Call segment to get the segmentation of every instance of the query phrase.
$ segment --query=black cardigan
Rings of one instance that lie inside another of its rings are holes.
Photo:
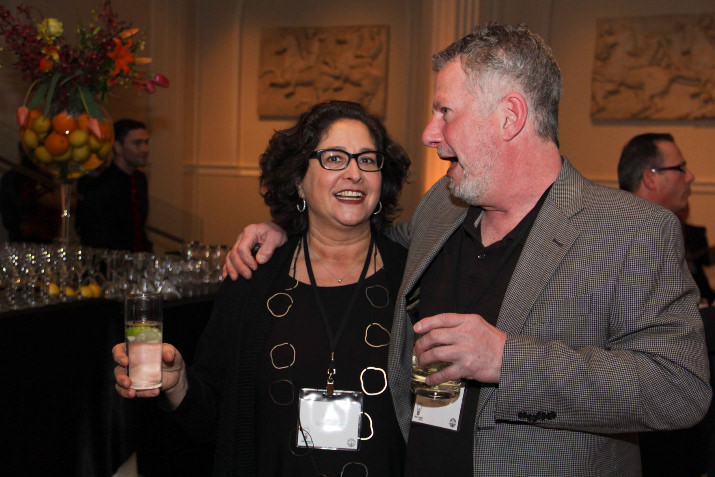
[[[172,414],[189,433],[203,440],[212,441],[216,439],[216,447],[213,476],[242,476],[255,475],[255,379],[258,360],[270,332],[272,321],[264,319],[266,302],[269,292],[276,289],[289,271],[292,256],[299,238],[294,237],[276,251],[272,259],[257,270],[251,280],[240,278],[236,281],[228,279],[224,281],[215,299],[211,318],[198,343],[195,364],[187,371],[189,389],[181,404]],[[401,281],[407,252],[404,248],[379,234],[375,241],[382,257],[391,295],[396,297]]]

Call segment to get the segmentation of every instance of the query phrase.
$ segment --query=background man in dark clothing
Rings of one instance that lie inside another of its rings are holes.
[[[618,165],[619,187],[624,189],[670,210],[677,215],[682,224],[686,256],[690,270],[698,286],[702,299],[710,305],[715,298],[715,293],[710,286],[703,267],[710,264],[710,252],[704,228],[691,225],[686,223],[688,212],[688,199],[691,193],[691,185],[694,181],[694,175],[686,166],[686,161],[676,144],[672,135],[667,133],[646,133],[634,137],[624,146]]]
[[[7,231],[9,242],[24,242],[47,243],[51,242],[58,236],[60,227],[60,195],[58,185],[52,186],[51,177],[43,173],[20,149],[21,160],[20,164],[24,169],[47,177],[47,181],[41,182],[25,174],[20,170],[11,170],[4,173],[0,181],[0,209],[3,225]]]
[[[83,177],[78,184],[78,191],[82,198],[78,204],[77,213],[77,228],[82,244],[97,247],[133,251],[152,251],[152,243],[148,240],[145,227],[148,214],[148,189],[146,175],[138,169],[147,165],[149,150],[149,134],[144,123],[130,119],[122,119],[114,123],[115,137],[113,163],[96,177]]]

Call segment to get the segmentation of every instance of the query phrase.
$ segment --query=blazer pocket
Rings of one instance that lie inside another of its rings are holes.
[[[534,306],[525,323],[524,333],[545,340],[560,340],[568,342],[573,346],[578,346],[579,337],[587,338],[588,342],[593,343],[593,337],[600,335],[599,330],[591,329],[595,326],[599,326],[598,320],[592,320],[592,294],[587,294],[559,298],[545,302],[540,301]]]

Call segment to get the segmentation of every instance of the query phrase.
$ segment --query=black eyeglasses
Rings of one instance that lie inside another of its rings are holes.
[[[324,169],[334,171],[339,171],[347,168],[351,159],[354,159],[359,169],[366,172],[377,172],[383,167],[384,161],[384,155],[377,151],[365,151],[354,154],[338,149],[321,149],[313,152],[308,158],[317,158]]]
[[[684,173],[687,171],[686,162],[674,166],[664,167],[651,168],[650,171],[655,172],[660,172],[669,170],[678,171],[682,173]]]

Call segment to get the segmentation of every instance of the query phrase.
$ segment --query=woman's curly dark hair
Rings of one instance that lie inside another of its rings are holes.
[[[310,156],[316,149],[323,135],[334,122],[343,119],[355,119],[366,125],[378,151],[384,153],[385,159],[381,172],[382,180],[380,200],[382,204],[382,211],[370,218],[372,229],[378,231],[390,224],[399,210],[397,206],[398,198],[404,182],[406,182],[410,161],[404,149],[390,138],[384,126],[380,120],[366,111],[360,104],[346,101],[327,101],[316,105],[300,116],[296,125],[284,130],[276,131],[270,140],[267,148],[260,158],[261,175],[260,180],[261,194],[269,207],[273,220],[290,235],[301,234],[308,229],[308,213],[299,213],[296,207],[300,200],[297,186],[302,180],[307,172]]]

